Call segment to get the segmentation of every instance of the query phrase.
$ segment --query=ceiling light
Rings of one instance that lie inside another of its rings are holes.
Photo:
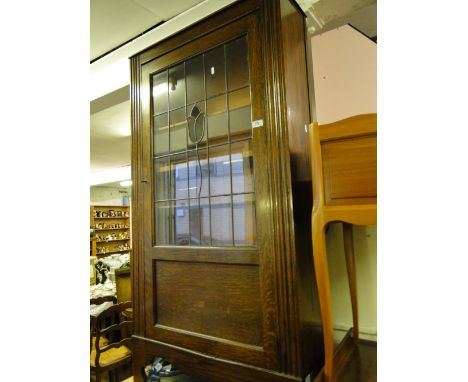
[[[124,187],[128,187],[132,185],[132,180],[125,180],[120,182],[120,186]]]

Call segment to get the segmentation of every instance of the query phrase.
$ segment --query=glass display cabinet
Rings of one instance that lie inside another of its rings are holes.
[[[208,381],[300,381],[323,366],[323,350],[319,308],[316,297],[310,233],[311,189],[307,128],[310,122],[307,80],[304,16],[294,1],[245,0],[228,7],[131,58],[133,203],[133,256],[132,260],[134,316],[133,374],[136,381],[142,381],[141,369],[156,356],[169,358],[178,369]]]

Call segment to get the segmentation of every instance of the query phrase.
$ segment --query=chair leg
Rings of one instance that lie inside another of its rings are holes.
[[[358,310],[357,285],[356,278],[355,255],[354,251],[353,236],[353,226],[347,223],[343,223],[343,227],[344,249],[345,254],[348,277],[352,308],[353,324],[353,340],[355,345],[357,345],[359,341],[359,333]]]
[[[333,326],[331,304],[331,295],[327,256],[326,255],[326,240],[324,230],[324,225],[313,216],[312,221],[312,237],[313,255],[317,285],[322,321],[324,341],[325,362],[324,369],[324,381],[329,382],[333,382],[333,357],[334,353],[333,332]]]

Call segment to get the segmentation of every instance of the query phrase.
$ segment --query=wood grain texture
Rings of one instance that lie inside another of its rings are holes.
[[[168,261],[155,261],[157,324],[206,335],[258,346],[262,346],[261,308],[259,290],[259,277],[258,266],[233,265],[229,264],[181,263]],[[180,277],[181,272],[184,276]]]
[[[377,192],[377,184],[376,180],[377,174],[377,147],[376,136],[363,137],[348,138],[341,140],[328,141],[322,145],[322,150],[323,172],[326,174],[324,183],[325,201],[327,205],[371,204],[376,202]]]
[[[301,369],[299,353],[300,341],[298,318],[298,303],[296,289],[296,273],[292,200],[292,188],[288,133],[286,101],[285,96],[283,49],[281,30],[281,15],[280,2],[264,2],[263,15],[265,22],[263,37],[265,46],[264,52],[265,82],[266,97],[265,102],[265,113],[268,124],[268,154],[267,159],[270,176],[271,217],[274,230],[270,237],[273,247],[271,258],[275,283],[274,288],[277,300],[277,342],[279,365],[281,371],[287,374],[300,375]]]

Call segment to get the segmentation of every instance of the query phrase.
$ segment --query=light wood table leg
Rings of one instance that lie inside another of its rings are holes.
[[[326,254],[326,241],[324,229],[324,225],[320,222],[312,218],[312,233],[313,255],[317,283],[317,287],[320,306],[323,330],[325,359],[324,372],[324,381],[329,382],[333,381],[333,359],[334,353],[333,330],[331,303],[331,296],[327,257]]]
[[[345,254],[348,277],[352,308],[353,324],[353,340],[355,345],[357,345],[359,341],[359,333],[358,310],[357,285],[356,278],[355,255],[354,251],[353,234],[353,226],[347,223],[343,223],[343,227],[344,249]]]

